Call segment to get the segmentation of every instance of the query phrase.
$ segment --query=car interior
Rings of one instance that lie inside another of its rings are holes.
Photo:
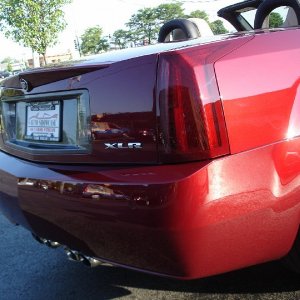
[[[218,11],[218,16],[226,20],[238,31],[249,31],[253,30],[266,29],[270,28],[269,23],[269,17],[272,12],[278,8],[287,9],[286,17],[281,27],[283,28],[300,26],[300,0],[247,0],[223,8]],[[160,30],[158,40],[159,43],[166,42],[179,41],[211,36],[214,34],[205,20],[197,18],[191,18],[189,19],[178,19],[172,20],[164,24]],[[254,21],[252,25],[244,16],[243,14],[251,12],[254,17]]]

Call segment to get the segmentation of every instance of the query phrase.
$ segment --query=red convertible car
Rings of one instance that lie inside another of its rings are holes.
[[[155,274],[184,279],[199,278],[283,258],[290,267],[300,273],[300,4],[298,0],[248,0],[221,9],[218,15],[231,23],[238,32],[214,36],[204,20],[186,19],[172,20],[163,25],[156,45],[112,52],[71,64],[28,71],[6,79],[1,84],[0,185],[0,209],[8,219],[27,228],[37,240],[51,247],[63,246],[70,259],[81,261],[92,266],[105,262]],[[287,17],[279,28],[268,28],[268,16],[276,9],[284,11]]]

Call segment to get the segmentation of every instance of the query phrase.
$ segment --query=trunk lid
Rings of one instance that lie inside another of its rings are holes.
[[[63,163],[157,163],[155,94],[157,55],[148,55],[141,57],[104,63],[88,61],[74,64],[69,66],[53,67],[26,72],[5,81],[1,96],[3,119],[1,149],[19,157],[33,161]]]

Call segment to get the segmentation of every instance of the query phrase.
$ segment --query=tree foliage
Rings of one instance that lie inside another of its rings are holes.
[[[184,10],[182,6],[183,4],[180,2],[173,2],[175,3],[171,3],[161,4],[155,8],[154,8],[157,20],[158,20],[158,25],[161,26],[168,21],[172,20],[173,19],[186,17],[185,16]]]
[[[7,65],[6,69],[8,72],[12,72],[13,71],[12,62],[8,62]]]
[[[5,57],[1,62],[1,64],[5,64],[17,62],[15,61],[17,60],[11,57]]]
[[[216,20],[214,21],[210,23],[209,22],[210,27],[215,35],[228,33],[228,31],[224,26],[223,22],[220,20]]]
[[[120,30],[116,30],[113,34],[113,37],[115,45],[120,49],[121,49],[125,48],[127,43],[130,39],[130,32],[122,29],[118,29]]]
[[[106,51],[109,47],[108,41],[102,37],[103,32],[101,27],[99,26],[94,26],[96,27],[91,27],[86,29],[84,33],[81,37],[81,42],[82,40],[81,46],[81,50],[84,55],[96,54],[102,51]]]
[[[209,18],[208,14],[204,11],[198,10],[194,10],[196,11],[192,11],[189,15],[188,17],[193,18],[199,18],[203,19],[207,22],[209,23]]]
[[[7,37],[11,38],[24,46],[29,47],[34,51],[44,56],[48,47],[52,46],[57,42],[58,34],[66,27],[66,23],[64,19],[64,13],[62,9],[63,6],[71,2],[71,0],[0,0],[0,27]]]
[[[272,12],[269,17],[269,28],[277,28],[283,25],[284,22],[283,19],[280,14],[276,12]]]
[[[182,7],[182,3],[178,2],[173,2],[175,3],[162,4],[154,8],[149,8],[139,9],[136,14],[132,15],[127,25],[131,34],[131,40],[136,43],[146,41],[151,44],[157,38],[159,30],[162,24],[172,19],[184,17],[184,10]]]
[[[203,19],[208,22],[209,25],[214,33],[215,34],[220,34],[228,32],[221,20],[217,20],[212,22],[209,21],[209,15],[205,11],[197,10],[193,11],[188,15],[186,15],[182,6],[183,4],[180,2],[173,2],[175,3],[161,4],[157,7],[151,8],[146,8],[138,10],[136,14],[132,15],[127,25],[130,30],[121,32],[123,37],[120,39],[116,39],[119,43],[122,39],[121,47],[123,47],[128,41],[132,41],[136,44],[142,44],[144,40],[147,40],[150,44],[157,39],[158,33],[161,26],[166,22],[173,19],[182,18],[199,18]]]
[[[192,11],[188,16],[190,18],[197,18],[204,19],[209,25],[211,29],[215,35],[220,34],[228,33],[228,31],[221,20],[216,20],[210,23],[209,16],[205,11],[198,10],[194,10],[196,11]]]
[[[129,28],[129,30],[134,34],[130,37],[133,39],[133,42],[142,41],[146,39],[151,43],[152,40],[155,39],[157,32],[157,28],[158,26],[155,11],[155,9],[151,8],[145,8],[143,9],[139,9],[136,14],[132,15],[127,25]]]

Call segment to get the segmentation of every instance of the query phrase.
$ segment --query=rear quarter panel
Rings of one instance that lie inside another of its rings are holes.
[[[259,182],[263,180],[269,181],[270,190],[278,206],[287,213],[287,217],[283,219],[282,230],[288,229],[295,239],[300,222],[299,190],[300,174],[300,70],[300,29],[289,29],[272,32],[261,32],[255,35],[254,39],[215,63],[215,70],[223,106],[231,154],[238,154],[244,152],[251,152],[258,157],[261,150],[271,146],[273,150],[269,158],[274,166],[269,169],[274,175],[267,180],[268,170],[258,171],[250,176],[251,172],[244,170],[250,184],[247,190],[255,194],[254,181]],[[256,165],[251,166],[254,171],[258,166],[264,165],[265,161],[257,159]],[[242,174],[236,169],[236,173]],[[278,178],[274,182],[273,178]]]
[[[292,138],[300,135],[300,61],[300,29],[291,29],[272,32],[260,32],[248,43],[216,62],[215,69],[224,110],[231,152],[232,154]]]

